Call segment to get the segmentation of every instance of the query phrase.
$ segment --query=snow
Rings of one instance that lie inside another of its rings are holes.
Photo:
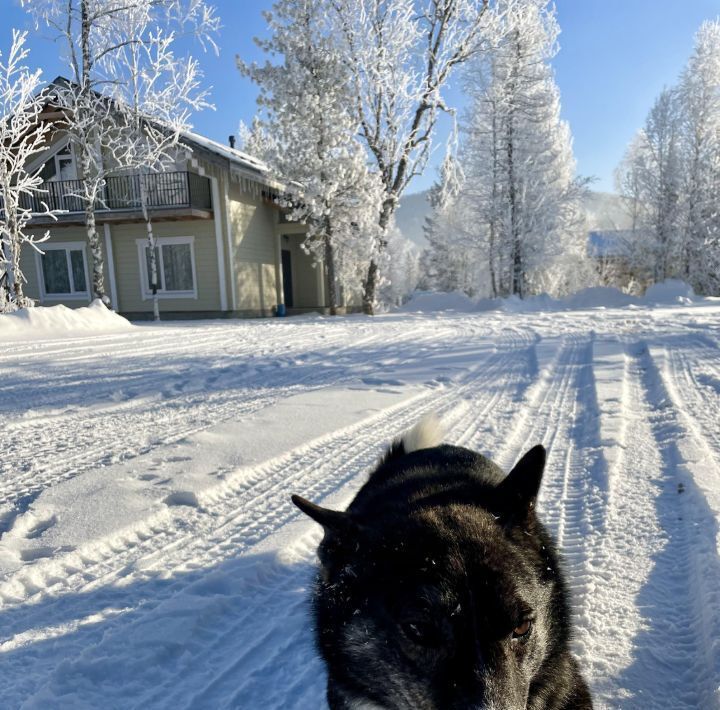
[[[453,311],[466,313],[499,310],[510,312],[518,312],[597,309],[649,305],[688,305],[697,300],[691,286],[679,280],[669,279],[663,282],[652,285],[641,298],[626,294],[614,287],[601,286],[589,287],[564,298],[556,299],[544,294],[521,299],[515,296],[502,299],[483,298],[473,299],[461,292],[442,293],[438,292],[416,291],[408,302],[398,309],[401,312],[415,312],[419,313]]]
[[[0,464],[0,691],[7,708],[324,708],[324,671],[311,642],[308,596],[321,531],[290,504],[292,492],[329,506],[346,506],[385,445],[428,414],[438,413],[450,442],[477,448],[508,469],[529,445],[542,441],[549,449],[548,467],[538,507],[566,557],[576,626],[573,648],[592,687],[598,708],[710,708],[720,703],[720,485],[720,301],[694,298],[677,284],[667,284],[630,305],[613,305],[616,293],[592,291],[577,297],[574,306],[544,298],[528,304],[454,301],[456,310],[411,311],[375,316],[145,324],[104,331],[111,318],[103,315],[95,333],[72,324],[19,333],[1,355],[3,454]]]
[[[72,309],[60,304],[55,306],[45,307],[24,308],[8,314],[0,314],[0,340],[5,342],[19,340],[25,341],[35,339],[41,339],[70,336],[85,332],[90,334],[123,332],[134,328],[128,320],[108,309],[101,300],[96,299],[89,306]]]
[[[269,173],[269,167],[262,161],[257,159],[242,151],[227,146],[188,130],[182,130],[180,133],[183,138],[225,158],[231,162],[235,163],[244,168],[264,175]]]
[[[689,303],[694,299],[695,295],[691,286],[679,280],[669,279],[661,283],[654,284],[649,287],[644,295],[644,301],[649,304],[665,304],[680,303],[685,304]]]

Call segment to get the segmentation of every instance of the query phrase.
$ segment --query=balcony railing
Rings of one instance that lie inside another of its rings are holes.
[[[139,210],[142,206],[141,195],[141,180],[145,180],[146,205],[151,210],[173,208],[192,208],[204,210],[212,210],[210,183],[208,178],[186,171],[149,174],[142,177],[136,174],[110,176],[106,178],[101,198],[96,202],[95,211]],[[24,206],[35,212],[45,212],[44,202],[51,211],[70,212],[84,212],[84,203],[81,197],[83,190],[83,184],[81,180],[49,181],[42,184],[40,193],[24,197]]]

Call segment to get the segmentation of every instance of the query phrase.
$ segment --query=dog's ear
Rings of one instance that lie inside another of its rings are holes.
[[[537,445],[528,451],[515,466],[497,488],[497,493],[500,504],[506,511],[516,514],[522,514],[528,511],[534,506],[539,490],[546,462],[546,451],[542,445]]]
[[[328,532],[338,535],[349,531],[353,526],[348,513],[324,508],[298,495],[292,495],[291,500],[300,510],[322,526]]]

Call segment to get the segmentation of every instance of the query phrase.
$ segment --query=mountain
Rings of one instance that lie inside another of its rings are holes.
[[[621,197],[617,194],[602,192],[589,191],[584,201],[584,205],[588,222],[588,231],[610,231],[631,229],[632,221],[625,208]]]
[[[630,229],[632,224],[623,204],[622,197],[609,192],[595,192],[590,190],[583,201],[588,223],[588,231],[592,232],[597,231],[605,232],[620,229]],[[428,246],[423,229],[426,217],[430,214],[429,190],[405,195],[395,211],[395,222],[405,238],[422,248]]]
[[[425,248],[427,244],[423,229],[426,217],[431,213],[431,207],[429,201],[429,189],[421,192],[409,194],[402,197],[394,214],[396,225],[405,238],[409,240],[421,248]]]

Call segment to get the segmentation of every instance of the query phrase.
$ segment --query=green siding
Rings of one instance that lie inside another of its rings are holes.
[[[235,286],[237,297],[237,310],[242,311],[256,311],[269,312],[277,303],[276,280],[275,214],[273,209],[268,207],[258,198],[253,198],[241,192],[238,185],[232,184],[229,191],[230,202],[229,207],[232,235]]]
[[[216,240],[213,220],[189,220],[185,221],[159,223],[152,225],[155,237],[194,237],[194,251],[197,286],[197,298],[163,298],[159,300],[160,311],[220,311]],[[146,238],[145,224],[110,225],[116,274],[118,274],[117,288],[120,312],[131,313],[152,312],[152,299],[143,299],[141,289],[141,274],[138,253],[137,240]]]

